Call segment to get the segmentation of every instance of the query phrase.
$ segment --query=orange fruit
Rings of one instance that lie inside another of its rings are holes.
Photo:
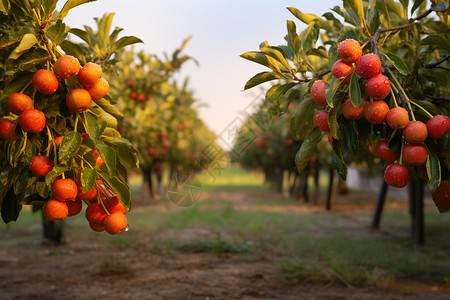
[[[63,219],[68,216],[68,207],[66,203],[64,202],[53,199],[46,201],[43,207],[43,213],[47,220],[51,221]]]

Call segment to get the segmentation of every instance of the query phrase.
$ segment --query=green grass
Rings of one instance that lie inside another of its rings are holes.
[[[226,189],[232,190],[237,189],[262,189],[264,182],[264,178],[262,174],[257,172],[250,173],[242,169],[232,165],[229,169],[219,170],[214,170],[205,172],[198,177],[198,179],[201,183],[203,188],[207,190]]]

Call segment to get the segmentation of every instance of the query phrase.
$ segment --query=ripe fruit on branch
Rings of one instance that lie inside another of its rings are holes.
[[[76,76],[78,73],[81,67],[79,62],[78,59],[72,56],[68,55],[65,55],[61,57],[55,62],[53,69],[55,73],[59,78],[64,79],[70,78]]]
[[[80,200],[85,200],[91,202],[96,202],[97,200],[98,191],[96,186],[94,185],[91,190],[87,191],[88,192],[83,192],[83,190],[80,180],[78,183],[78,198],[82,199]]]
[[[87,90],[85,89],[78,88],[73,90],[67,95],[66,99],[66,103],[69,110],[75,113],[78,113],[86,110],[90,107],[91,103],[91,96]]]
[[[386,115],[389,110],[389,106],[383,101],[373,101],[365,105],[364,110],[364,116],[367,121],[373,124],[380,124],[384,122],[386,118]]]
[[[46,121],[44,113],[36,109],[27,109],[20,115],[19,120],[19,125],[23,131],[31,133],[37,133],[42,131],[45,127]]]
[[[425,164],[428,156],[428,151],[425,145],[421,144],[406,144],[403,148],[402,155],[404,162],[409,165],[418,166]]]
[[[370,53],[362,56],[356,61],[355,66],[355,72],[362,78],[366,79],[374,76],[380,73],[381,69],[381,62],[379,58],[376,54]]]
[[[96,165],[104,165],[104,162],[102,158],[98,152],[98,151],[94,149],[90,152],[94,155],[94,157],[96,160]]]
[[[67,178],[63,179],[59,179],[53,182],[52,187],[52,192],[55,199],[61,201],[72,201],[76,198],[78,193],[77,192],[78,190],[77,185],[74,180]]]
[[[396,151],[397,152],[392,151],[389,147],[389,142],[386,140],[379,140],[377,143],[375,151],[378,157],[379,157],[385,161],[389,162],[393,162],[399,158],[400,156],[400,150]]]
[[[428,135],[432,138],[437,140],[443,138],[444,134],[450,131],[450,120],[447,116],[441,115],[435,115],[434,117],[427,121],[426,126],[428,131]]]
[[[104,226],[102,222],[89,222],[89,225],[93,231],[100,232],[105,231]]]
[[[344,61],[347,63],[353,63],[357,61],[361,56],[362,54],[362,50],[360,45],[359,42],[353,39],[346,39],[339,44],[337,51],[338,56]]]
[[[81,212],[82,208],[82,203],[81,199],[77,198],[73,201],[71,201],[65,202],[68,208],[68,216],[72,216],[76,215]]]
[[[394,187],[401,188],[405,187],[408,183],[410,178],[410,173],[407,167],[403,165],[395,163],[393,163],[387,167],[385,171],[384,178],[387,184]]]
[[[142,102],[145,101],[146,98],[144,94],[140,93],[142,94],[139,94],[137,98],[138,100],[138,101]]]
[[[43,213],[47,220],[51,221],[64,219],[64,218],[68,216],[68,207],[66,203],[64,202],[53,199],[46,201],[43,207]]]
[[[441,181],[440,185],[439,186],[432,194],[434,200],[439,209],[444,211],[450,209],[450,201],[449,203],[450,195],[450,185],[449,183],[445,181]]]
[[[93,101],[98,100],[102,98],[108,93],[109,89],[109,83],[104,78],[100,78],[94,86],[86,90],[89,92],[89,93]]]
[[[13,121],[9,119],[2,119],[0,122],[0,137],[1,137],[9,142],[12,142],[18,139],[14,132],[16,127],[16,123]]]
[[[104,209],[101,204],[97,203],[90,203],[86,209],[85,214],[87,220],[91,223],[91,222],[96,223],[103,223],[103,221],[107,215],[106,211]]]
[[[162,147],[167,150],[168,149],[170,149],[171,145],[170,141],[165,141],[164,143],[163,141]]]
[[[137,98],[137,93],[134,91],[133,90],[130,94],[130,98],[135,99]]]
[[[127,211],[127,210],[122,204],[118,196],[117,195],[112,197],[106,202],[105,206],[109,213],[111,213],[111,214],[117,211],[119,211],[125,214]]]
[[[77,76],[79,83],[85,88],[89,88],[94,86],[101,77],[102,73],[102,71],[101,67],[97,64],[90,62],[82,67]]]
[[[349,75],[353,73],[353,67],[352,65],[347,63],[341,59],[341,60],[336,61],[336,62],[333,66],[331,72],[333,76],[337,78],[346,77],[342,82],[341,84],[344,85],[348,84],[350,80],[350,76]]]
[[[363,117],[364,113],[365,102],[362,98],[360,104],[358,107],[354,107],[350,99],[348,99],[343,103],[342,108],[342,113],[344,117],[344,118],[349,119],[355,120],[360,119]]]
[[[403,129],[403,135],[405,139],[406,142],[411,143],[419,143],[424,142],[428,135],[428,130],[426,125],[423,122],[419,121],[410,121]]]
[[[54,162],[50,162],[48,156],[44,155],[36,155],[32,160],[30,167],[31,172],[37,177],[44,177],[52,170],[54,166]]]
[[[110,234],[117,234],[122,232],[125,231],[128,225],[127,218],[122,212],[118,211],[111,214],[106,217],[105,218],[103,222],[105,230]]]
[[[322,107],[327,106],[326,95],[326,86],[329,86],[328,82],[327,82],[323,80],[316,80],[311,87],[311,96],[314,102]]]
[[[32,100],[29,96],[22,93],[13,93],[8,97],[7,102],[7,107],[9,111],[17,115],[20,115],[23,111],[27,109],[31,109],[33,105],[33,101]]]
[[[48,70],[44,69],[40,69],[33,75],[32,84],[35,89],[40,92],[44,94],[51,94],[55,92],[58,88],[59,84],[58,80],[55,74],[52,72]]]
[[[314,115],[313,120],[314,125],[319,129],[325,132],[329,132],[330,130],[328,122],[328,113],[327,111],[319,110],[321,111],[317,111]]]
[[[402,107],[396,107],[389,110],[386,116],[386,122],[391,128],[396,129],[403,129],[409,122],[409,116],[407,110]]]
[[[61,141],[62,143],[63,136],[57,136],[59,137],[55,137],[54,140],[54,141],[57,146],[60,145]]]
[[[385,76],[381,74],[380,74],[373,76],[368,79],[367,80],[365,84],[365,89],[368,95],[373,99],[383,99],[389,94],[390,88],[390,83],[388,77]]]

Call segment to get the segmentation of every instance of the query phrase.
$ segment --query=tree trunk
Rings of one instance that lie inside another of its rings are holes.
[[[329,178],[328,191],[327,195],[326,208],[327,210],[331,210],[332,205],[334,198],[334,173],[335,175],[334,168],[331,166],[330,165],[329,172]]]
[[[150,200],[155,200],[155,194],[152,181],[151,174],[151,169],[149,168],[142,168],[143,178],[143,183],[141,195],[142,199],[145,200],[146,200],[149,196]]]
[[[388,189],[388,185],[384,179],[383,182],[381,190],[378,196],[373,218],[372,223],[372,227],[375,228],[379,228],[379,226],[385,201]]]
[[[423,195],[424,193],[423,184],[421,180],[417,178],[412,178],[409,185],[409,195],[411,218],[411,237],[414,242],[420,245],[424,245],[424,226]]]
[[[319,189],[319,181],[320,169],[320,165],[317,160],[314,165],[314,190],[312,200],[312,204],[314,205],[318,205]]]
[[[62,242],[63,235],[62,230],[63,222],[62,220],[54,221],[48,221],[45,217],[43,213],[43,210],[41,209],[42,220],[43,230],[43,237],[46,242],[54,244],[61,244]]]

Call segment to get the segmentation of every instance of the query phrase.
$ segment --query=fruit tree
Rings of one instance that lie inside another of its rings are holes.
[[[450,210],[450,185],[449,116],[450,110],[449,87],[448,1],[440,0],[425,1],[391,0],[343,0],[343,7],[335,6],[321,17],[303,12],[293,7],[288,8],[293,15],[308,26],[298,34],[295,22],[287,20],[286,45],[273,46],[266,42],[261,43],[259,51],[251,51],[240,55],[246,59],[264,65],[270,69],[254,76],[245,84],[245,90],[272,80],[280,81],[267,90],[266,101],[278,106],[282,112],[293,100],[299,100],[291,121],[292,134],[302,142],[295,159],[299,172],[304,169],[322,137],[330,134],[332,147],[332,164],[342,178],[346,178],[348,163],[368,148],[385,160],[385,178],[387,183],[395,187],[402,187],[419,174],[427,183],[436,205],[441,212]]]
[[[126,228],[126,217],[121,215],[131,208],[131,199],[129,187],[123,179],[128,169],[136,166],[136,155],[130,143],[121,137],[117,129],[117,120],[123,116],[114,105],[115,101],[108,95],[109,85],[104,78],[108,72],[114,69],[114,53],[124,47],[142,41],[132,36],[117,37],[122,29],[116,28],[110,33],[113,13],[96,19],[98,31],[87,26],[83,30],[69,27],[62,21],[72,8],[90,1],[67,0],[60,11],[56,11],[57,0],[40,1],[6,0],[0,3],[1,19],[1,47],[0,84],[1,96],[0,145],[1,167],[0,202],[2,219],[7,223],[18,218],[23,205],[43,206],[43,213],[48,221],[60,220],[80,212],[84,201],[87,206],[86,215],[91,227],[98,231],[106,230],[110,233],[119,233]],[[75,43],[69,36],[78,36],[83,41]],[[91,214],[94,205],[99,209]]]

